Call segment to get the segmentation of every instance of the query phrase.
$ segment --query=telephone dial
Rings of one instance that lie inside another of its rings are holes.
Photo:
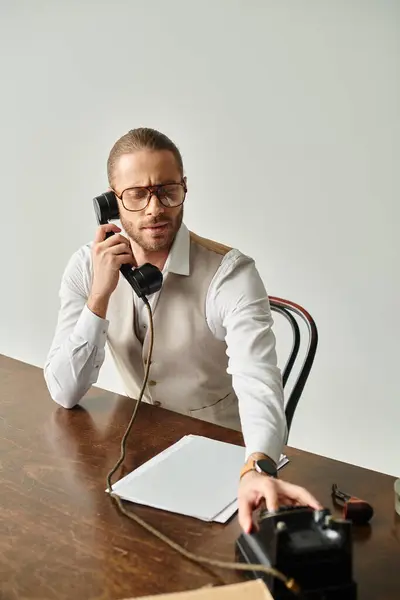
[[[125,264],[121,266],[120,271],[138,296],[144,300],[148,296],[160,290],[163,282],[163,277],[161,271],[155,266],[149,263],[146,263],[140,267],[134,269],[129,265]],[[97,220],[99,225],[107,224],[111,220],[119,219],[119,209],[117,199],[113,191],[108,191],[92,199]],[[112,232],[107,232],[106,239],[115,234]]]

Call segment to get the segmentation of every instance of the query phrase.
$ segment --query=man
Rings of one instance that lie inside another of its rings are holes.
[[[107,342],[129,397],[137,398],[142,384],[149,341],[145,306],[118,271],[122,264],[137,266],[149,262],[163,271],[164,281],[162,291],[149,297],[154,313],[155,342],[148,386],[144,399],[153,404],[242,431],[246,447],[246,462],[241,472],[238,494],[240,523],[245,532],[252,528],[252,512],[264,498],[271,511],[281,504],[302,503],[318,508],[319,504],[307,490],[272,477],[287,435],[281,378],[276,362],[275,341],[268,298],[253,261],[239,252],[190,233],[183,223],[183,204],[188,190],[181,155],[175,144],[165,135],[152,129],[140,128],[129,132],[116,142],[110,153],[107,166],[109,184],[117,199],[123,231],[115,224],[99,226],[93,243],[82,247],[71,259],[63,275],[60,292],[61,305],[55,334],[45,367],[45,378],[52,398],[66,408],[74,407],[97,380]],[[107,231],[116,234],[106,239]]]

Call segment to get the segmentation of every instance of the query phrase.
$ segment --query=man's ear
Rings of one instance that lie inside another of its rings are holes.
[[[183,182],[184,182],[186,189],[187,187],[187,177],[185,176],[183,178]]]

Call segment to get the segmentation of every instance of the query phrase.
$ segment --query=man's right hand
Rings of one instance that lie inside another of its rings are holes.
[[[87,305],[90,310],[101,318],[106,318],[108,304],[110,297],[117,285],[119,277],[119,269],[124,264],[134,265],[134,259],[129,240],[120,234],[121,229],[114,224],[100,225],[97,230],[92,249],[93,273],[92,286]],[[112,232],[115,234],[106,239],[106,232]]]

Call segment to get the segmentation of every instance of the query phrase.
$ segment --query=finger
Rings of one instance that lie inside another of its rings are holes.
[[[128,264],[132,266],[134,265],[134,260],[132,254],[121,254],[116,257],[117,263],[119,263],[119,265],[126,264]]]
[[[239,497],[238,506],[238,517],[239,523],[241,527],[245,533],[250,533],[253,528],[252,511],[252,507],[251,503],[248,499]]]
[[[307,490],[299,486],[294,485],[287,482],[280,481],[279,484],[280,490],[280,494],[284,495],[300,505],[307,505],[317,510],[321,510],[322,506],[312,494]]]
[[[265,499],[266,503],[266,507],[268,511],[276,511],[278,508],[278,492],[275,480],[269,478],[265,478],[265,482],[263,486],[262,493]]]
[[[102,247],[104,248],[108,248],[118,244],[122,243],[126,245],[130,248],[130,243],[128,239],[122,235],[118,233],[114,235],[112,235],[104,241],[102,243]]]
[[[290,499],[286,497],[280,497],[279,500],[279,504],[282,506],[292,506],[293,504],[297,504],[297,502]]]
[[[106,238],[106,233],[110,232],[117,233],[118,233],[122,230],[118,226],[113,223],[109,223],[104,225],[99,226],[97,230],[95,235],[94,242],[97,243],[104,241]]]
[[[115,255],[125,254],[129,254],[132,259],[133,257],[132,252],[130,246],[124,243],[120,243],[110,247],[107,251],[107,252],[112,254]]]
[[[264,508],[264,509],[266,508],[265,503],[265,499],[261,494],[256,500],[254,503],[254,509]]]

